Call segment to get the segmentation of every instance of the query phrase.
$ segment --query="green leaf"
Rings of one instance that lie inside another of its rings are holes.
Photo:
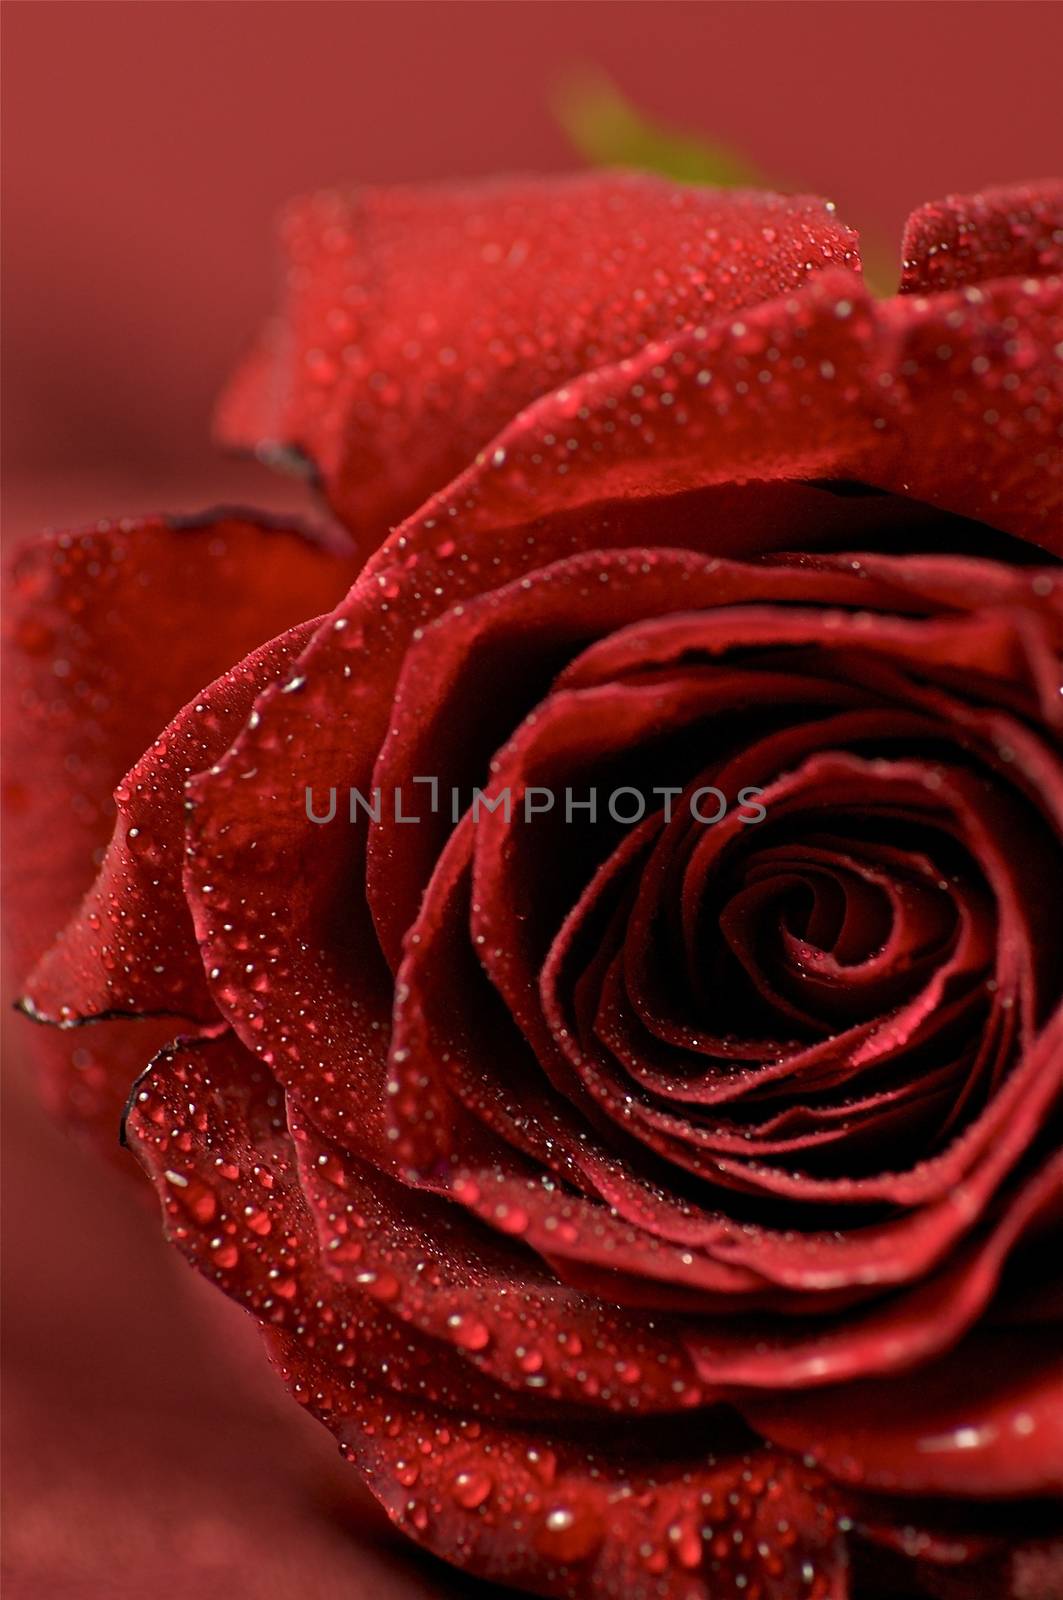
[[[609,78],[599,72],[583,71],[561,82],[554,96],[554,113],[576,150],[593,165],[639,168],[681,181],[725,187],[765,185],[765,177],[725,148],[702,137],[656,126],[636,110]]]

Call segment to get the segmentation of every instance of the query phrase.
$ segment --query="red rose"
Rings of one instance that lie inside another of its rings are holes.
[[[100,814],[69,816],[56,773],[95,780],[140,724],[124,692],[159,663],[151,713],[193,691],[211,649],[225,662],[295,622],[186,705],[118,786],[118,826],[83,905],[29,979],[25,1009],[61,1026],[104,1018],[120,1041],[80,1076],[52,1068],[74,1111],[102,1122],[130,1087],[143,1025],[184,1028],[132,1086],[125,1132],[161,1194],[168,1236],[256,1318],[296,1397],[328,1423],[398,1525],[455,1564],[545,1596],[1056,1595],[1063,1577],[1049,1501],[1063,1489],[1063,1403],[1057,1275],[1063,952],[1063,574],[1033,547],[1060,554],[1059,191],[1013,191],[927,209],[909,225],[903,294],[869,301],[845,230],[816,205],[612,181],[313,203],[291,223],[291,305],[225,406],[229,435],[303,453],[362,542],[435,490],[371,557],[344,599],[351,558],[230,518],[192,532],[156,523],[50,542],[25,557],[17,668],[28,847],[51,914],[79,887]]]

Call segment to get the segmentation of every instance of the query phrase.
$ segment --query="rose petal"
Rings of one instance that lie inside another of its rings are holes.
[[[189,774],[209,768],[223,754],[246,721],[262,688],[286,677],[315,627],[311,621],[263,646],[203,690],[169,724],[114,790],[118,816],[114,834],[96,879],[71,922],[31,973],[21,1005],[32,1018],[66,1026],[107,1017],[166,1014],[194,1021],[219,1021],[199,956],[183,887],[185,790]]]
[[[481,1229],[464,1206],[430,1194],[412,1192],[349,1157],[318,1135],[306,1118],[293,1109],[291,1119],[301,1183],[317,1222],[324,1264],[341,1283],[365,1284],[362,1292],[385,1301],[389,1313],[463,1353],[479,1369],[529,1397],[555,1398],[611,1410],[669,1411],[698,1404],[704,1396],[678,1338],[647,1319],[589,1299],[560,1282],[521,1243],[525,1215],[517,1208],[494,1217],[495,1230]]]
[[[515,414],[541,395],[588,370],[635,354],[649,341],[791,290],[830,266],[858,265],[855,236],[817,200],[686,187],[645,176],[587,175],[471,186],[319,194],[289,208],[282,231],[288,266],[285,307],[220,405],[219,430],[225,441],[269,455],[294,449],[312,460],[335,509],[368,543],[455,475]]]
[[[609,1600],[621,1592],[651,1600],[666,1584],[685,1600],[704,1600],[741,1574],[766,1597],[787,1598],[799,1576],[809,1595],[844,1597],[845,1558],[832,1496],[824,1481],[786,1457],[765,1452],[720,1412],[703,1412],[705,1442],[680,1448],[650,1431],[644,1440],[618,1436],[588,1448],[576,1418],[563,1427],[548,1402],[534,1401],[534,1420],[522,1421],[504,1395],[444,1342],[428,1341],[390,1317],[390,1289],[376,1273],[361,1287],[344,1285],[321,1269],[306,1202],[295,1178],[281,1095],[259,1066],[229,1037],[163,1051],[138,1089],[129,1118],[129,1137],[161,1196],[167,1232],[191,1262],[252,1312],[266,1330],[267,1344],[296,1396],[332,1428],[396,1523],[445,1558],[484,1576],[530,1583],[541,1593]]]
[[[14,956],[26,965],[41,952],[93,878],[93,852],[107,841],[113,825],[110,791],[168,721],[198,690],[267,639],[335,604],[350,583],[354,567],[345,549],[298,527],[286,527],[260,514],[225,510],[186,518],[105,521],[86,529],[48,534],[20,549],[11,563],[5,622],[7,713],[5,811],[9,833],[6,857],[12,918],[21,918]]]
[[[533,544],[522,529],[501,530],[487,545],[464,548],[429,524],[401,531],[381,567],[371,564],[298,662],[293,693],[267,692],[256,707],[257,723],[245,729],[215,770],[193,782],[189,889],[209,969],[218,968],[216,1000],[250,1049],[275,1036],[274,1018],[285,1037],[285,1052],[273,1052],[273,1065],[298,1092],[311,1094],[320,1068],[320,1034],[331,1036],[330,1082],[322,1100],[333,1125],[360,1139],[380,1108],[383,1033],[390,1011],[390,986],[361,897],[350,898],[344,887],[364,874],[365,829],[345,823],[349,788],[371,796],[373,769],[393,711],[395,686],[412,634],[455,601],[522,574],[538,560],[573,554],[587,539],[636,546],[659,524],[660,504],[650,499],[618,508],[600,519],[592,514],[546,524]],[[721,506],[742,528],[774,526],[774,513],[793,504],[812,526],[822,504],[829,523],[837,500],[802,489],[797,496],[725,496]],[[702,505],[687,505],[683,520],[696,542],[714,544],[717,530]],[[259,945],[269,940],[271,979],[247,973],[246,938]],[[333,788],[341,808],[336,827],[316,827],[307,816],[307,798],[324,815]],[[277,943],[278,916],[289,933],[282,952]],[[298,989],[305,1002],[292,1009],[284,998]],[[209,902],[199,886],[211,882]],[[325,925],[342,931],[325,937]]]
[[[746,1408],[758,1428],[787,1447],[809,1454],[841,1481],[895,1493],[993,1497],[1052,1494],[1063,1492],[1063,1367],[1056,1333],[977,1331],[962,1345],[932,1365],[886,1383],[851,1384],[833,1391],[761,1401]]]
[[[497,1428],[453,1416],[442,1419],[405,1401],[382,1403],[374,1392],[330,1382],[330,1374],[289,1335],[267,1335],[281,1373],[298,1397],[338,1436],[344,1456],[354,1461],[398,1528],[445,1559],[485,1578],[569,1600],[713,1600],[730,1593],[759,1593],[763,1600],[789,1600],[798,1592],[816,1600],[846,1600],[848,1563],[838,1513],[829,1488],[801,1464],[757,1450],[716,1452],[712,1435],[692,1452],[686,1445],[653,1441],[633,1455],[629,1423],[624,1440],[612,1440],[598,1421],[593,1446],[548,1433]]]
[[[1007,276],[1036,277],[1063,272],[1063,183],[1051,182],[994,189],[970,196],[954,196],[919,207],[909,218],[904,231],[902,293],[933,293]]]
[[[879,450],[853,470],[855,476],[1023,537],[1059,556],[1063,553],[1063,455],[1058,444],[1063,411],[1063,363],[1057,353],[1063,334],[1063,279],[1004,279],[930,297],[902,295],[878,307],[883,344],[893,352],[886,363],[888,424]]]
[[[252,513],[221,511],[196,517],[103,522],[90,529],[50,534],[24,548],[12,562],[5,620],[5,893],[11,964],[20,982],[89,887],[115,820],[109,794],[172,715],[202,686],[268,637],[332,605],[350,581],[352,566],[346,546]],[[125,1044],[117,1026],[77,1044],[42,1032],[28,1044],[52,1103],[92,1122],[108,1151],[130,1081],[149,1053],[163,1042],[164,1028]]]
[[[430,501],[403,531],[408,539],[445,523],[451,537],[465,539],[526,521],[529,506],[542,518],[590,504],[673,494],[741,479],[776,480],[848,476],[851,464],[880,449],[878,428],[885,427],[883,393],[871,380],[890,347],[880,340],[875,312],[859,281],[845,272],[819,273],[802,292],[755,306],[738,317],[715,320],[646,346],[637,355],[587,373],[531,404],[492,440],[469,468]],[[736,553],[725,544],[716,543],[713,553]],[[386,558],[378,551],[373,568]]]
[[[362,1366],[378,1392],[414,1394],[426,1404],[461,1405],[468,1413],[517,1414],[528,1404],[469,1365],[446,1344],[429,1349],[391,1316],[379,1284],[342,1281],[324,1268],[310,1207],[300,1187],[292,1140],[287,1130],[283,1091],[227,1031],[212,1039],[179,1039],[158,1054],[137,1082],[125,1126],[127,1140],[151,1178],[162,1205],[165,1232],[193,1266],[265,1326],[293,1330],[308,1351],[316,1350],[342,1380]]]

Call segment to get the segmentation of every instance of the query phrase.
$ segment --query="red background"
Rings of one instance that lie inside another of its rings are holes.
[[[220,462],[209,447],[208,414],[218,385],[271,299],[270,219],[290,193],[340,180],[393,181],[575,165],[548,108],[558,78],[579,64],[600,66],[651,117],[722,140],[780,183],[817,189],[895,256],[904,215],[922,200],[1063,168],[1056,74],[1063,44],[1063,10],[1049,3],[633,3],[182,3],[8,3],[4,7],[4,364],[5,537],[103,513],[192,509],[218,497],[279,501],[296,493],[248,464]],[[230,1592],[271,1600],[472,1594],[473,1585],[396,1546],[355,1496],[324,1435],[261,1384],[240,1315],[227,1308],[224,1363],[196,1312],[191,1278],[165,1256],[153,1215],[139,1212],[120,1182],[43,1121],[16,1075],[8,1090],[7,1554],[11,1600],[144,1595],[200,1600]]]

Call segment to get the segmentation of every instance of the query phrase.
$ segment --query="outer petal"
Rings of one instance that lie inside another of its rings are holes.
[[[885,353],[874,308],[852,274],[836,270],[817,275],[802,291],[682,331],[644,346],[633,356],[585,373],[531,404],[501,431],[468,469],[402,528],[408,543],[443,525],[465,539],[526,523],[532,510],[539,521],[597,503],[635,501],[738,481],[844,478],[854,462],[876,450],[886,424],[882,388],[874,381]],[[766,548],[791,548],[791,540],[781,526],[769,531],[724,530],[710,546],[712,554],[756,554]]]
[[[114,820],[110,791],[176,710],[202,685],[271,635],[336,603],[354,572],[347,549],[255,514],[224,510],[199,517],[103,522],[91,529],[46,535],[13,560],[5,627],[5,889],[12,972],[20,979],[73,910],[92,879]],[[82,1044],[42,1033],[33,1041],[50,1096],[83,1119],[98,1116],[110,1145],[117,1113],[132,1077],[162,1038],[138,1038],[125,1053],[115,1028]]]
[[[445,1559],[485,1578],[559,1600],[718,1600],[752,1593],[766,1600],[845,1600],[849,1593],[845,1529],[829,1487],[802,1463],[755,1448],[717,1453],[710,1447],[647,1442],[647,1449],[607,1437],[596,1423],[594,1445],[540,1431],[504,1430],[449,1417],[442,1420],[406,1403],[383,1407],[374,1395],[339,1389],[290,1337],[266,1335],[276,1362],[295,1394],[338,1435],[343,1453],[356,1462],[394,1523]],[[411,1480],[407,1462],[417,1461],[417,1478]]]
[[[265,455],[301,453],[313,463],[338,514],[372,540],[463,468],[512,415],[562,382],[639,351],[646,343],[788,291],[827,266],[857,265],[855,237],[820,200],[682,186],[645,176],[592,176],[453,188],[322,193],[291,208],[282,231],[288,262],[285,306],[222,402],[218,426],[224,439]]]
[[[115,789],[118,822],[98,874],[76,914],[30,975],[21,1006],[33,1018],[67,1027],[107,1017],[165,1014],[208,1023],[219,1020],[199,957],[183,887],[185,796],[188,775],[210,768],[224,753],[244,725],[261,690],[291,674],[292,663],[315,629],[313,618],[257,650],[196,695],[163,731]]]
[[[866,482],[1060,552],[1062,460],[1057,438],[1063,415],[1063,281],[1014,278],[927,298],[906,295],[872,304],[849,273],[819,274],[803,291],[650,344],[634,357],[583,375],[529,406],[486,446],[471,466],[402,530],[408,544],[445,525],[455,538],[488,535],[527,521],[532,506],[539,520],[599,503],[633,500],[750,480],[834,479]],[[713,553],[745,555],[794,546],[783,527],[721,530]],[[939,523],[914,533],[924,549],[950,537],[975,554],[987,553],[985,528]],[[827,532],[805,542],[819,548]]]
[[[885,366],[880,376],[887,403],[880,447],[853,468],[855,476],[1028,539],[1058,555],[1063,554],[1063,358],[1063,278],[1008,278],[928,297],[903,295],[878,307]]]
[[[315,1218],[324,1261],[337,1283],[363,1283],[363,1293],[380,1298],[392,1315],[458,1349],[481,1370],[532,1399],[554,1397],[593,1409],[663,1411],[697,1406],[704,1398],[676,1329],[570,1289],[521,1246],[522,1215],[515,1211],[502,1238],[474,1223],[461,1205],[408,1189],[342,1153],[320,1137],[294,1104],[288,1106],[301,1185]]]
[[[718,1410],[687,1416],[681,1439],[653,1427],[640,1432],[596,1420],[593,1445],[577,1414],[502,1393],[455,1351],[393,1319],[378,1276],[346,1287],[324,1270],[298,1182],[280,1094],[259,1066],[229,1036],[163,1051],[138,1089],[128,1123],[131,1142],[158,1189],[170,1238],[195,1265],[247,1308],[267,1330],[267,1343],[297,1397],[332,1428],[394,1520],[411,1536],[472,1572],[571,1600],[703,1600],[746,1589],[768,1600],[786,1600],[797,1591],[822,1600],[844,1600],[846,1560],[833,1493],[820,1475],[787,1456],[765,1450]]]
[[[281,1090],[228,1033],[210,1039],[179,1039],[159,1053],[142,1075],[133,1093],[124,1135],[150,1175],[161,1198],[167,1235],[195,1267],[263,1324],[294,1331],[309,1350],[319,1349],[337,1374],[345,1375],[363,1362],[375,1372],[382,1388],[392,1393],[410,1392],[426,1405],[464,1405],[470,1413],[519,1414],[528,1408],[442,1345],[431,1360],[390,1315],[384,1297],[352,1279],[342,1285],[324,1269],[309,1207],[299,1185]]]
[[[1008,276],[1045,276],[1063,271],[1063,183],[1057,181],[994,189],[970,196],[951,196],[921,207],[910,216],[904,230],[902,292],[931,293]]]

